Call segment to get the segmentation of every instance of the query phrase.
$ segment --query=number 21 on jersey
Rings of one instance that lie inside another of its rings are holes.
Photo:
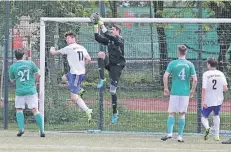
[[[185,68],[182,68],[179,73],[178,76],[179,76],[181,80],[185,80]]]

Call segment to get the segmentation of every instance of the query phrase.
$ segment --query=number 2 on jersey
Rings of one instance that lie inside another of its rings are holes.
[[[29,71],[31,70],[28,69],[24,69],[26,70],[20,71],[18,72],[18,76],[20,76],[20,82],[22,82],[28,80],[29,80]]]
[[[213,90],[214,90],[218,89],[215,87],[217,82],[218,81],[214,79],[212,80],[213,86]]]
[[[178,75],[179,76],[181,80],[185,80],[185,68],[182,68]]]

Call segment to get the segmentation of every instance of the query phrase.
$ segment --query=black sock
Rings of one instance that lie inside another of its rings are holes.
[[[105,68],[104,60],[102,58],[98,58],[98,65],[99,71],[100,79],[104,79],[104,66]]]
[[[117,95],[115,94],[116,95],[112,95],[112,102],[113,114],[116,113],[117,113]]]

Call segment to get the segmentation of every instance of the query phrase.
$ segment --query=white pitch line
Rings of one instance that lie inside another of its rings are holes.
[[[30,148],[36,150],[45,150],[43,149],[50,150],[48,149],[52,150],[56,149],[57,150],[93,150],[97,151],[104,150],[137,150],[142,151],[153,150],[157,150],[178,151],[182,151],[205,152],[227,152],[227,150],[211,150],[193,149],[175,148],[154,148],[130,147],[105,147],[87,146],[82,146],[68,145],[64,146],[56,145],[31,145],[7,144],[1,144],[0,147],[0,149],[26,149]]]

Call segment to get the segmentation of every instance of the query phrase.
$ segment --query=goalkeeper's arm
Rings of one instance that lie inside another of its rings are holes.
[[[109,41],[107,38],[99,34],[98,25],[99,24],[95,24],[94,27],[94,32],[95,40],[98,42],[103,44],[104,45],[108,45]]]

